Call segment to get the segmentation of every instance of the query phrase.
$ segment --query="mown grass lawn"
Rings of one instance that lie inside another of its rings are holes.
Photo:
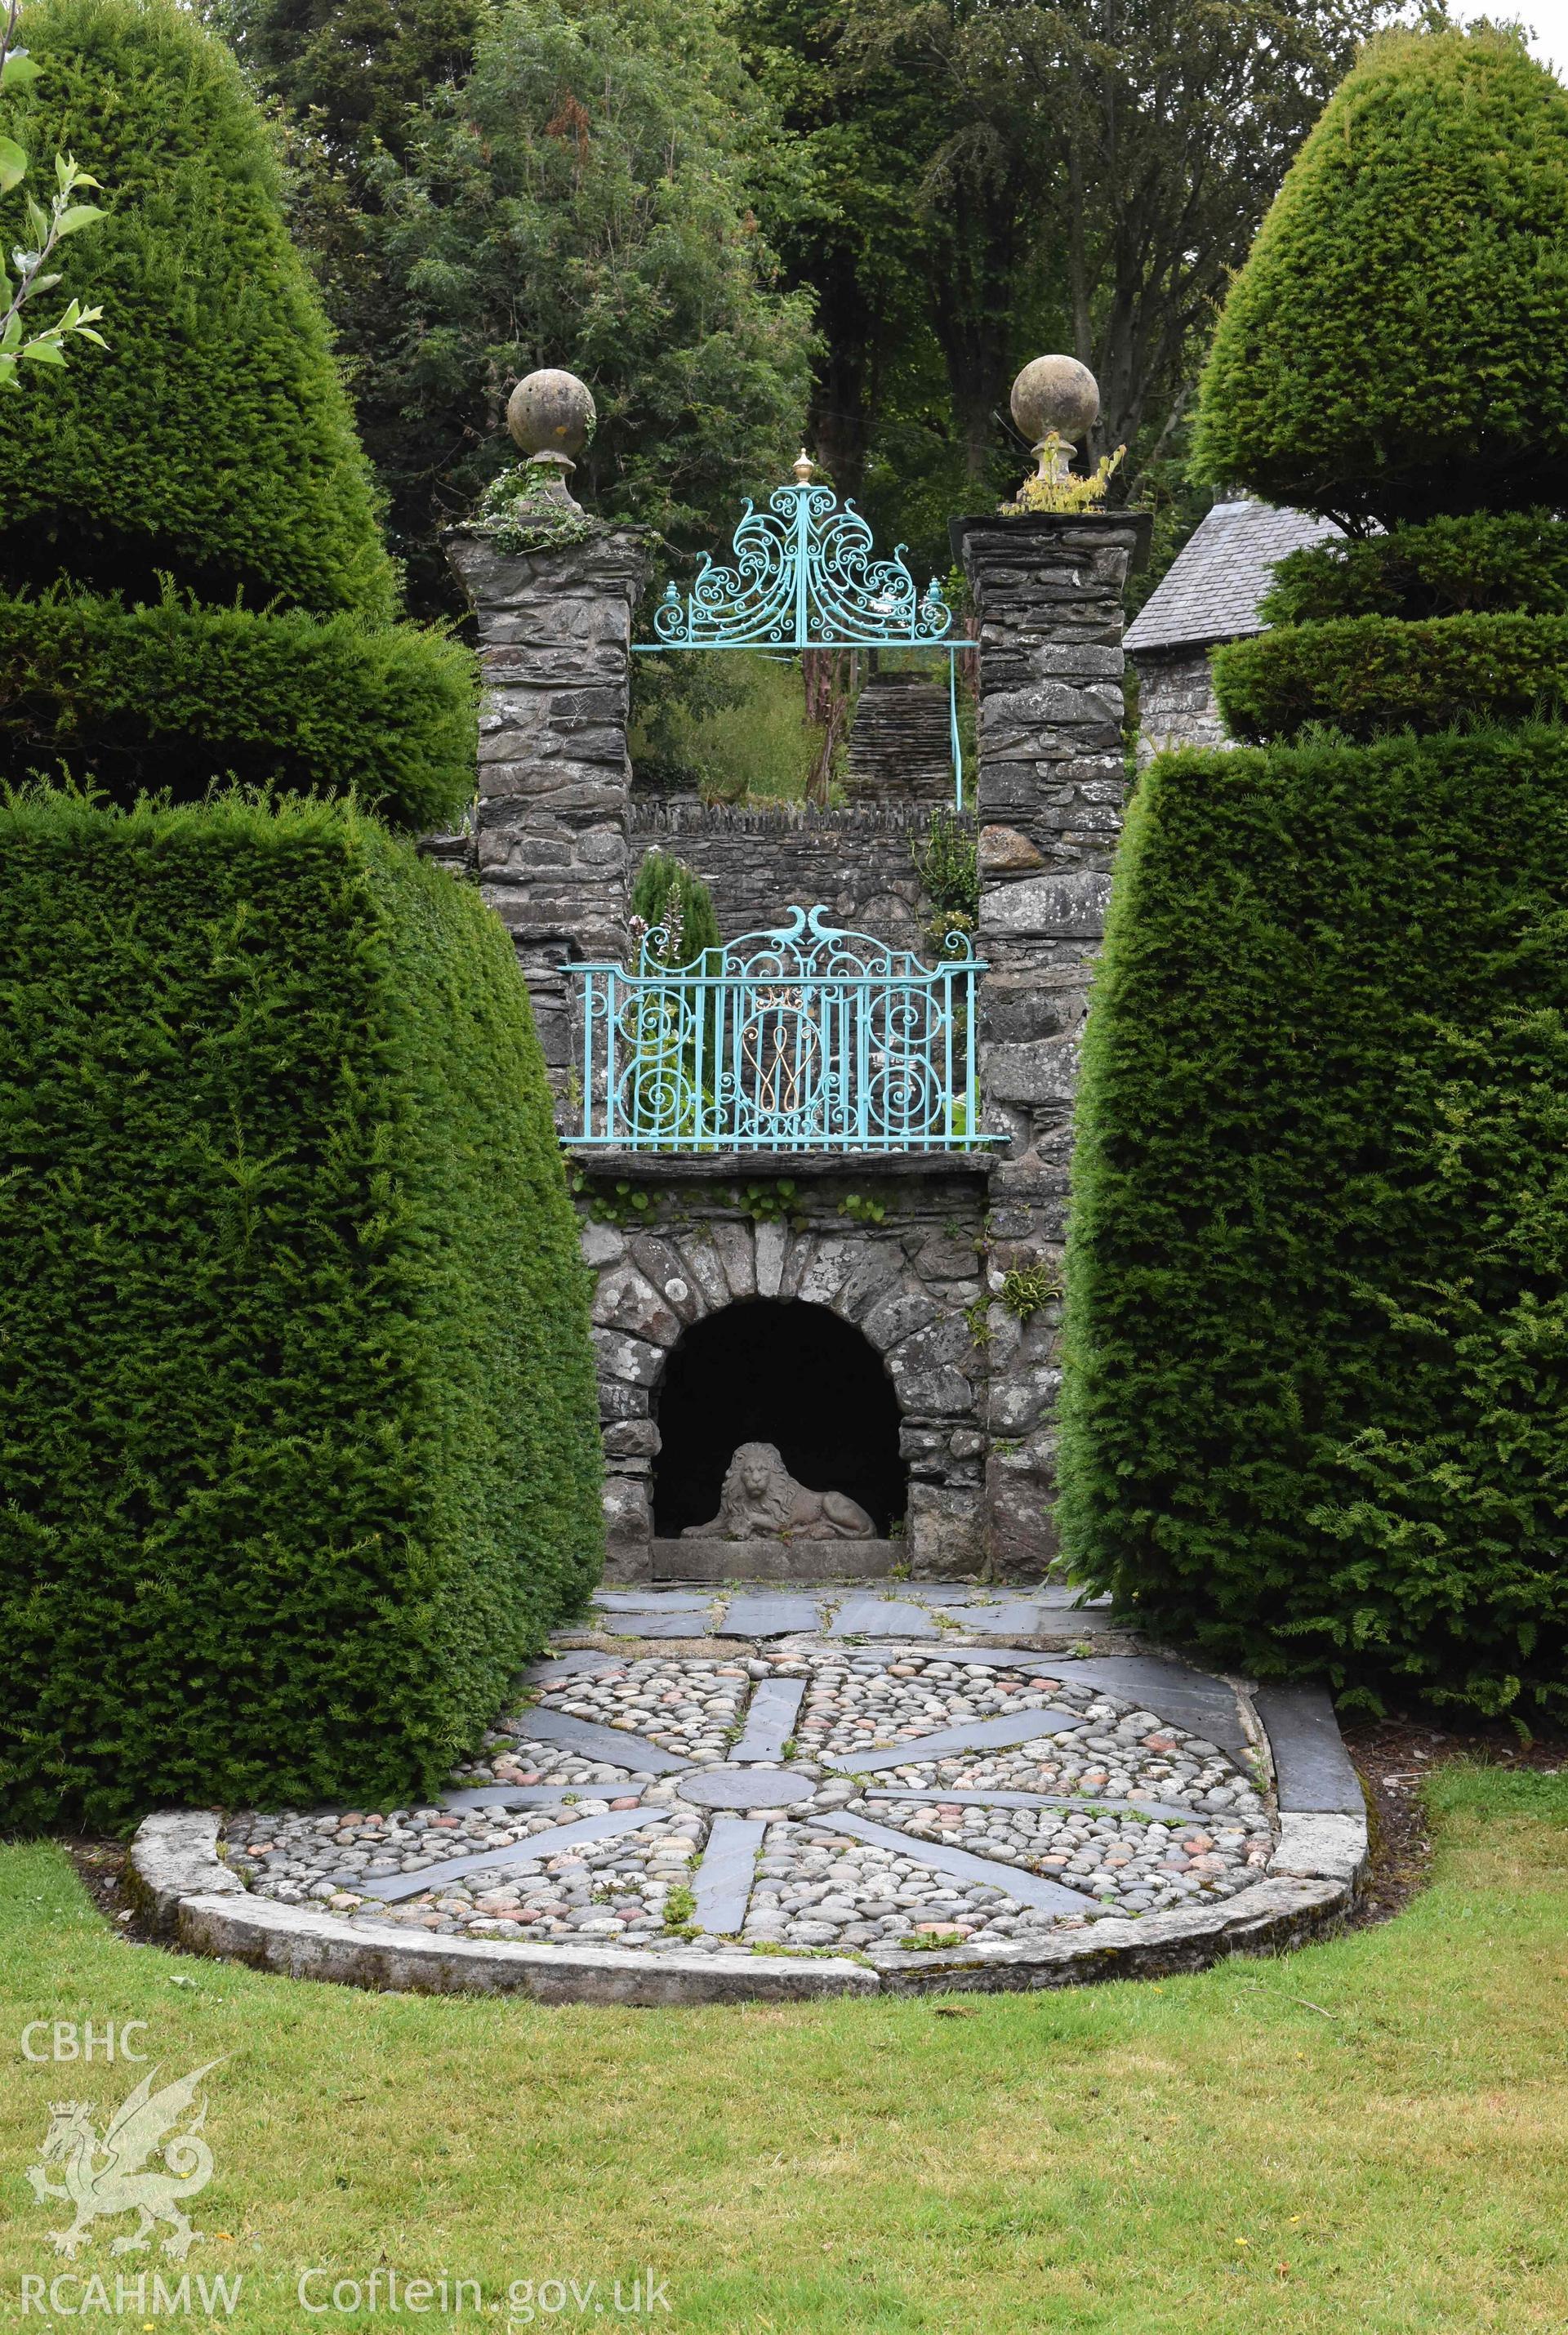
[[[309,2315],[295,2300],[300,2271],[478,2279],[499,2328],[512,2282],[598,2282],[588,2306],[512,2312],[514,2325],[617,2324],[613,2295],[651,2267],[673,2307],[619,2320],[719,2335],[937,2335],[1047,2329],[1183,2335],[1307,2335],[1307,2330],[1554,2331],[1568,2324],[1568,1781],[1453,1767],[1432,1783],[1439,1848],[1434,1885],[1393,1923],[1274,1962],[1238,1962],[1188,1980],[1030,1997],[957,1998],[958,2017],[927,2001],[680,2012],[541,2010],[520,2003],[378,1997],[290,1982],[126,1944],[92,1911],[63,1853],[40,1845],[0,1851],[0,2315],[30,2326],[108,2324],[101,2314],[23,2319],[22,2277],[55,2271],[45,2236],[63,2209],[35,2205],[24,2179],[57,2098],[119,2104],[140,2070],[25,2064],[19,2038],[29,2020],[148,2020],[147,2047],[171,2074],[227,2054],[208,2085],[215,2176],[192,2214],[207,2235],[189,2267],[245,2273],[234,2325],[254,2330],[368,2324],[371,2313]],[[111,2263],[106,2246],[125,2219],[102,2230],[78,2272],[169,2268],[158,2254]]]

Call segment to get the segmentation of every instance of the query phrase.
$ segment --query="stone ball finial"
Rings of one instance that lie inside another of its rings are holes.
[[[544,367],[518,381],[509,396],[507,408],[508,428],[518,447],[531,459],[559,462],[564,470],[572,467],[591,436],[597,415],[592,393],[579,378],[562,369]]]
[[[1079,445],[1099,416],[1099,390],[1093,373],[1077,360],[1064,354],[1047,354],[1032,361],[1017,374],[1011,394],[1011,410],[1015,422],[1033,447],[1053,431],[1069,445]]]

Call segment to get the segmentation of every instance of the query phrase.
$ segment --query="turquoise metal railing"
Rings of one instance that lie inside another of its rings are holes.
[[[975,979],[985,968],[960,933],[948,935],[944,960],[932,967],[874,937],[828,926],[823,907],[793,907],[787,925],[743,936],[679,967],[662,963],[664,935],[656,929],[644,937],[635,971],[607,963],[564,966],[582,988],[582,1126],[569,1142],[633,1150],[921,1152],[966,1149],[1003,1138],[980,1135],[975,1039]]]

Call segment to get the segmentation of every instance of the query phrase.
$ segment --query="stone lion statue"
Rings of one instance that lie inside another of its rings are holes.
[[[776,1446],[753,1441],[737,1448],[725,1476],[718,1516],[709,1524],[686,1528],[682,1537],[747,1540],[769,1537],[797,1537],[812,1540],[874,1538],[874,1521],[857,1503],[839,1492],[816,1492],[796,1482],[787,1471]]]

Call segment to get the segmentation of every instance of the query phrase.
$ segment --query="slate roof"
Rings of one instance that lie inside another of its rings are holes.
[[[1253,635],[1267,628],[1257,617],[1257,605],[1272,579],[1274,564],[1287,553],[1340,534],[1333,522],[1250,499],[1216,504],[1206,515],[1128,630],[1124,644],[1129,653],[1199,645]]]

